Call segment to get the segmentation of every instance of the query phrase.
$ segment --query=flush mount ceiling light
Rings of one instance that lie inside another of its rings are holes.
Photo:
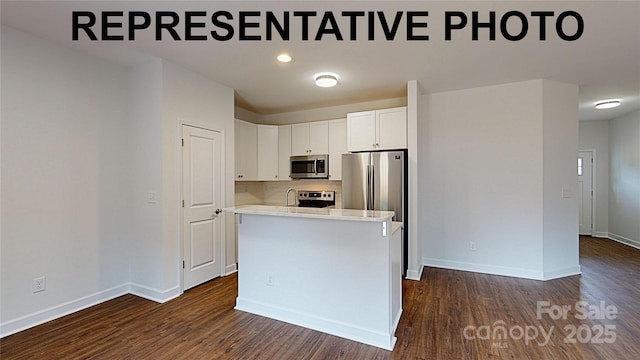
[[[279,55],[278,54],[277,59],[278,61],[283,63],[287,63],[292,61],[292,57],[288,54],[284,53]]]
[[[619,106],[621,102],[620,99],[607,99],[609,100],[604,100],[596,102],[595,104],[595,108],[598,109],[605,109],[614,108]]]
[[[319,73],[314,75],[315,84],[320,87],[332,87],[338,84],[338,80],[339,78],[337,74],[331,73]]]

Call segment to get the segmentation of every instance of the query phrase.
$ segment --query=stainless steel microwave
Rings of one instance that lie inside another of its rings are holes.
[[[290,177],[293,179],[328,179],[329,175],[329,165],[328,161],[329,156],[325,154],[326,155],[315,155],[293,156],[290,157]]]

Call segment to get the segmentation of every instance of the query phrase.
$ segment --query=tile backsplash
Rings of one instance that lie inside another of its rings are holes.
[[[285,196],[287,189],[292,188],[299,190],[336,191],[336,208],[341,208],[341,181],[318,180],[304,179],[305,180],[282,181],[237,181],[235,184],[235,205],[259,204],[275,206],[285,206]]]
[[[264,183],[256,181],[235,181],[235,206],[243,205],[258,204],[263,204],[264,195],[263,184]]]

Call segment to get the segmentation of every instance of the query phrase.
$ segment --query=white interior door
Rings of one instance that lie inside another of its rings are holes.
[[[592,211],[593,205],[593,185],[592,181],[593,169],[593,155],[591,151],[580,151],[578,155],[578,188],[579,210],[579,233],[582,235],[592,235],[593,229]]]
[[[183,254],[183,291],[216,277],[222,275],[222,257],[221,250],[222,228],[223,219],[220,215],[222,206],[221,201],[222,168],[221,157],[222,136],[219,132],[183,125],[182,130],[183,147],[182,158],[182,187],[183,211],[182,232]]]

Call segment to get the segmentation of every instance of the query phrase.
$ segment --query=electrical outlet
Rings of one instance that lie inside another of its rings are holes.
[[[32,287],[33,293],[41,292],[46,290],[46,278],[44,277],[33,278]]]
[[[153,191],[149,191],[147,195],[147,199],[148,203],[153,204],[157,203],[157,196],[155,192]]]
[[[469,244],[471,252],[472,251],[476,251],[477,249],[476,242],[472,241]]]
[[[274,274],[271,272],[267,272],[266,284],[269,286],[273,286],[274,284]]]

